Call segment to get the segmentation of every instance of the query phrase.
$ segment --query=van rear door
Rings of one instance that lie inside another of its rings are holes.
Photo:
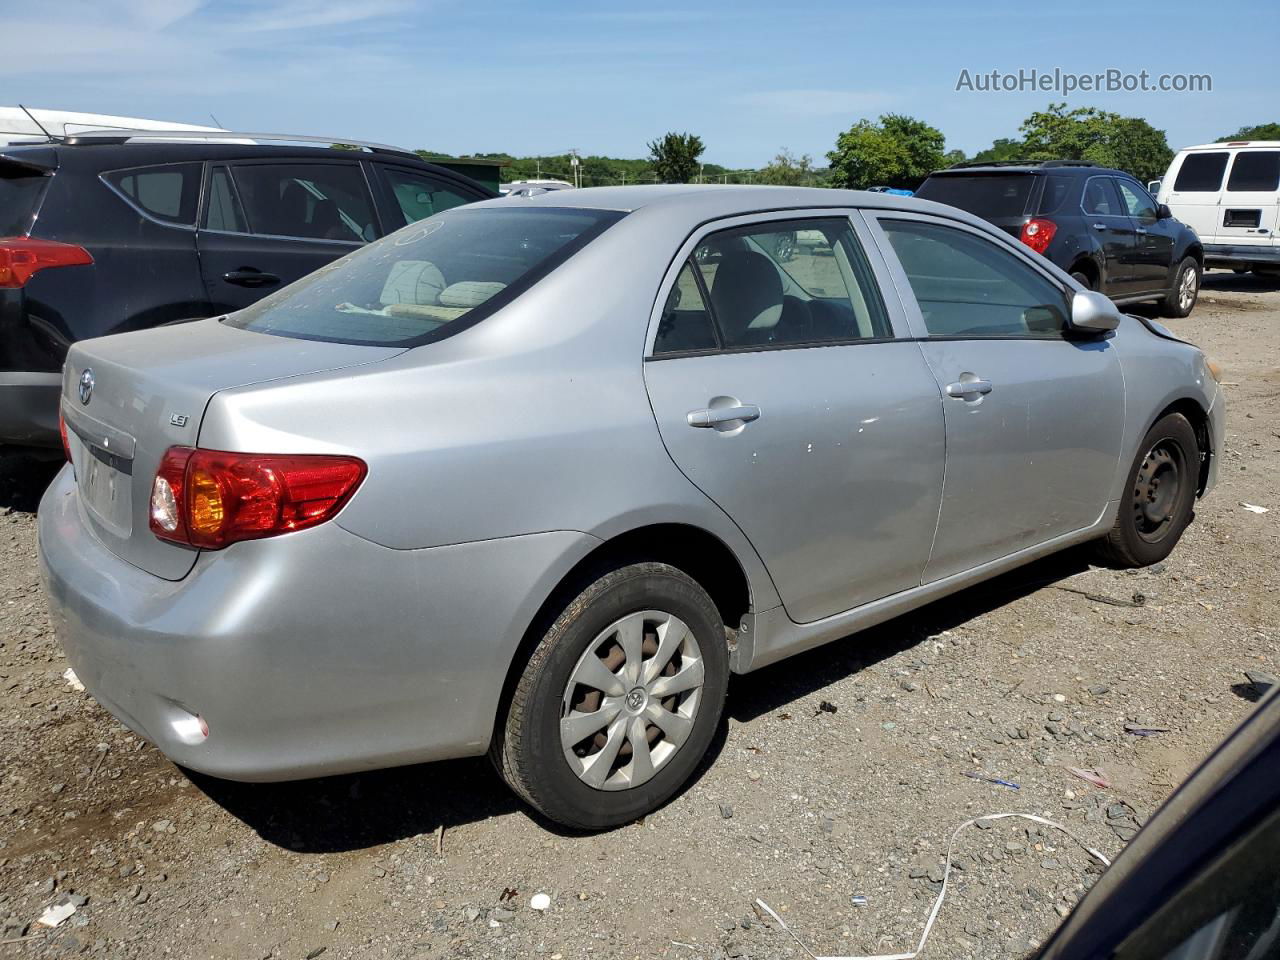
[[[1220,206],[1221,213],[1217,235],[1218,242],[1241,246],[1270,246],[1276,243],[1276,233],[1280,226],[1277,221],[1280,212],[1280,149],[1259,149],[1241,148],[1236,152],[1228,172]]]
[[[1232,150],[1185,151],[1175,162],[1162,185],[1160,201],[1168,205],[1176,218],[1192,228],[1204,243],[1216,242],[1220,220],[1219,208],[1225,176]]]

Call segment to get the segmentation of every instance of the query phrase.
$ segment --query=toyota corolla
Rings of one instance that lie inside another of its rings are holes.
[[[876,193],[697,186],[582,189],[450,210],[373,243],[236,314],[74,344],[66,364],[61,405],[68,462],[41,503],[38,540],[56,628],[78,677],[106,708],[184,767],[245,781],[297,778],[486,753],[518,794],[553,820],[600,829],[635,819],[672,797],[698,765],[720,720],[729,675],[759,669],[1070,545],[1092,542],[1106,563],[1138,567],[1168,556],[1216,476],[1225,410],[1215,365],[1156,323],[1129,316],[978,218],[938,204]]]

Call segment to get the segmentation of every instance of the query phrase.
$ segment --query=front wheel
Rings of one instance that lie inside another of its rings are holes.
[[[598,577],[567,604],[535,648],[516,685],[504,722],[500,723],[489,755],[514,792],[551,819],[576,829],[604,829],[633,821],[662,805],[687,781],[708,749],[720,719],[728,682],[728,653],[723,624],[714,602],[697,582],[668,564],[645,562],[617,568]]]
[[[1201,279],[1201,268],[1199,262],[1193,257],[1186,257],[1180,264],[1174,276],[1174,283],[1161,303],[1163,314],[1168,317],[1181,318],[1189,316],[1197,302]]]
[[[1146,434],[1128,476],[1128,482],[1116,521],[1111,531],[1097,546],[1100,560],[1108,565],[1125,568],[1151,565],[1165,559],[1172,551],[1192,518],[1195,497],[1199,479],[1199,447],[1193,427],[1183,415],[1174,413],[1161,418]]]

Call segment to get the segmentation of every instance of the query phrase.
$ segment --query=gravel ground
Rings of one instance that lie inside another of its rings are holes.
[[[1205,347],[1226,368],[1231,413],[1219,487],[1166,564],[1129,574],[1092,568],[1078,551],[1050,559],[859,635],[733,682],[723,731],[695,782],[668,806],[640,823],[600,835],[566,834],[522,809],[481,759],[294,784],[247,786],[192,776],[176,768],[61,677],[67,666],[49,630],[35,562],[35,502],[51,470],[22,460],[0,461],[0,941],[0,957],[214,958],[701,957],[804,957],[796,942],[751,904],[765,899],[816,954],[897,952],[913,946],[937,889],[949,835],[966,818],[1002,811],[1032,812],[1066,823],[1091,845],[1113,857],[1175,786],[1252,707],[1244,669],[1280,672],[1276,600],[1280,550],[1280,429],[1280,290],[1251,278],[1213,273],[1195,315],[1169,325]],[[1044,940],[1098,875],[1087,854],[1060,833],[1005,819],[960,835],[951,889],[925,957],[1024,957]],[[33,924],[46,907],[68,903],[77,911],[52,932]],[[1103,790],[1071,775],[1066,766],[1100,769],[1113,785]],[[965,777],[971,772],[1019,783],[1019,791]],[[539,892],[551,897],[545,912],[529,907]],[[1241,500],[1271,508],[1261,516],[1242,509]],[[1138,737],[1126,725],[1168,731]]]

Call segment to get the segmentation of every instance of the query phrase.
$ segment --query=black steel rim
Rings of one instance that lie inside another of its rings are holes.
[[[1132,506],[1136,532],[1145,542],[1154,543],[1161,541],[1173,526],[1181,500],[1182,485],[1187,474],[1185,456],[1181,446],[1171,439],[1164,439],[1156,443],[1147,453],[1139,467],[1134,483]]]

